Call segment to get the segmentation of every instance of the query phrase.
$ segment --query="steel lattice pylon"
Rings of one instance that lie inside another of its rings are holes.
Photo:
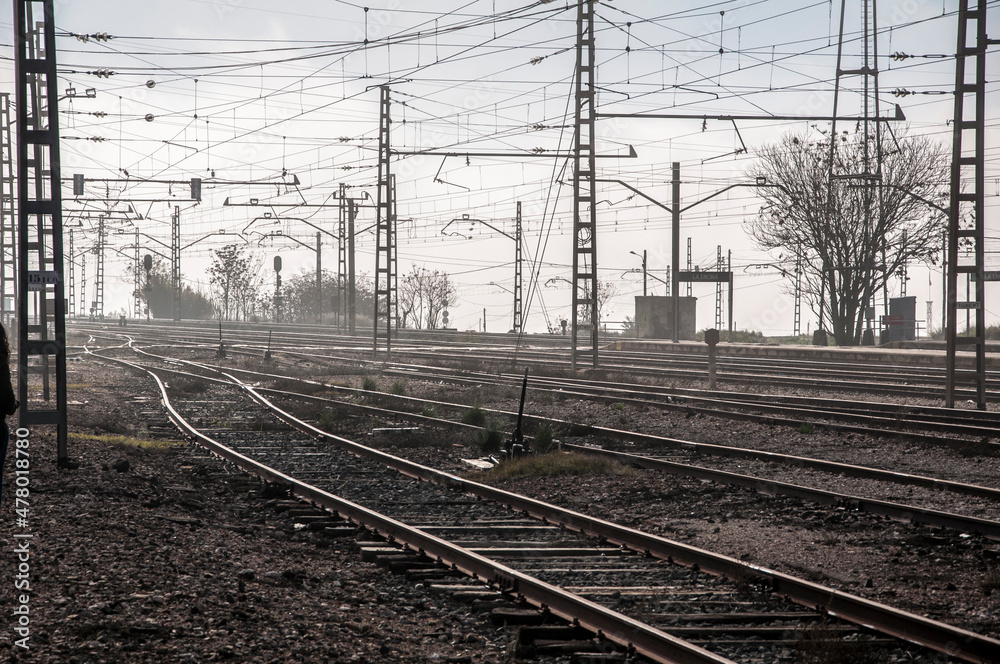
[[[174,297],[173,302],[173,318],[176,322],[181,320],[181,278],[180,263],[181,245],[180,222],[180,210],[179,206],[175,206],[171,221],[171,279]]]
[[[0,97],[0,317],[9,330],[16,311],[15,303],[17,298],[17,220],[15,214],[15,184],[13,168],[14,161],[10,95],[4,92]]]
[[[340,182],[338,196],[338,230],[337,234],[338,246],[338,261],[336,289],[336,308],[335,317],[338,330],[342,334],[347,321],[347,230],[347,210],[352,203],[346,199],[346,184]]]
[[[950,206],[947,263],[950,267],[947,274],[946,371],[946,405],[953,408],[957,384],[961,378],[970,379],[975,384],[977,408],[986,409],[985,324],[985,203],[984,188],[985,166],[985,119],[986,53],[988,44],[997,42],[987,39],[986,26],[987,0],[959,0],[958,33]],[[957,296],[957,281],[960,274],[970,275],[975,278],[975,293],[970,301],[959,302]],[[956,366],[956,351],[959,346],[975,350],[975,370],[960,372]],[[962,337],[957,333],[958,309],[975,310],[975,328]],[[960,261],[959,245],[963,240],[972,244],[972,263]],[[968,44],[969,36],[974,36],[974,46]],[[970,141],[973,149],[966,150]]]
[[[52,0],[14,0],[17,134],[18,292],[18,385],[20,426],[53,425],[57,426],[57,458],[60,465],[67,463],[66,371],[62,210],[57,98],[57,72],[55,56],[55,26]]]
[[[598,367],[598,336],[599,330],[596,219],[596,136],[595,79],[594,0],[585,0],[578,3],[576,57],[573,174],[573,243],[572,345],[571,368],[576,369],[578,356],[590,355],[592,366]]]
[[[523,306],[522,301],[522,212],[521,201],[517,201],[516,206],[515,235],[515,266],[514,289],[514,300],[513,323],[512,328],[513,332],[518,333],[522,332],[523,316],[522,310]]]
[[[376,209],[376,231],[375,294],[373,329],[373,352],[377,355],[380,337],[384,339],[386,356],[391,352],[392,319],[396,311],[395,293],[396,261],[395,207],[393,181],[390,171],[390,87],[380,85],[380,119]]]

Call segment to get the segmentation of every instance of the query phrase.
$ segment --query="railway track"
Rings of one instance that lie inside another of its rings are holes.
[[[707,617],[704,610],[708,605],[699,605],[698,601],[705,601],[706,594],[721,594],[719,607],[723,605],[731,606],[735,599],[733,592],[740,592],[739,587],[734,591],[732,587],[722,590],[713,585],[716,581],[706,577],[708,586],[693,590],[677,590],[681,588],[698,588],[697,582],[684,575],[677,576],[677,569],[657,583],[651,582],[646,575],[652,572],[634,572],[637,578],[647,579],[640,588],[627,589],[620,584],[609,589],[596,587],[587,578],[574,580],[568,576],[571,570],[577,570],[601,557],[593,553],[576,556],[566,556],[563,562],[565,568],[553,567],[552,562],[561,556],[553,556],[553,549],[573,549],[572,553],[582,553],[585,549],[603,551],[605,557],[609,557],[606,544],[600,541],[570,546],[554,546],[550,543],[540,548],[546,551],[524,552],[532,547],[520,543],[509,547],[471,546],[472,553],[476,553],[475,549],[510,549],[521,552],[517,557],[527,557],[532,561],[527,569],[532,569],[531,564],[547,569],[555,575],[555,579],[575,590],[585,590],[591,593],[593,599],[606,598],[609,594],[615,601],[615,606],[628,605],[648,608],[653,607],[651,611],[639,610],[639,616],[648,613],[666,615],[665,629],[669,626],[675,631],[697,639],[700,634],[706,645],[713,644],[726,653],[724,657],[734,656],[745,657],[733,661],[782,661],[780,657],[791,641],[801,642],[800,634],[809,629],[815,629],[816,616],[806,617],[799,612],[800,618],[768,618],[768,611],[778,611],[778,616],[790,613],[787,606],[776,608],[762,609],[738,606],[742,614],[759,614],[756,618],[749,615],[739,616],[728,616],[726,611],[711,611]],[[464,480],[423,467],[417,467],[410,463],[355,444],[343,439],[326,434],[314,428],[310,428],[287,413],[278,413],[286,421],[296,423],[299,428],[304,428],[317,437],[327,442],[335,442],[348,449],[354,454],[360,454],[368,458],[376,459],[376,466],[397,465],[402,471],[442,485],[452,487],[450,494],[454,493],[456,487],[464,495],[472,491],[503,503],[510,504],[518,511],[514,514],[508,514],[503,518],[497,516],[473,517],[482,521],[492,519],[490,527],[486,529],[486,541],[496,538],[499,532],[510,534],[502,529],[497,529],[497,520],[509,522],[513,530],[530,527],[523,519],[523,512],[543,518],[552,523],[557,523],[572,530],[581,530],[591,533],[596,533],[606,541],[617,545],[619,562],[627,570],[638,570],[640,557],[628,553],[629,551],[647,553],[660,560],[671,560],[697,566],[699,570],[695,576],[702,575],[706,571],[727,575],[746,585],[747,578],[755,580],[750,585],[755,588],[754,593],[761,593],[764,586],[771,588],[770,601],[773,601],[774,590],[780,593],[790,593],[798,602],[812,606],[824,606],[835,615],[857,619],[872,609],[869,603],[859,598],[848,599],[829,589],[821,589],[805,582],[788,578],[782,575],[750,566],[724,557],[713,557],[705,552],[690,549],[677,544],[641,533],[634,532],[578,514],[570,513],[551,506],[542,506],[531,500],[504,494],[492,488],[479,486]],[[224,450],[220,447],[213,447],[215,451],[241,464],[247,465],[251,450],[255,456],[260,455],[265,459],[276,457],[283,459],[285,463],[294,463],[287,474],[297,473],[319,477],[332,472],[331,468],[349,468],[357,467],[341,459],[332,464],[325,455],[332,453],[325,448],[321,451],[313,439],[292,439],[287,432],[276,433],[270,431],[262,450],[248,448]],[[493,588],[488,592],[503,591],[515,595],[523,595],[525,600],[546,604],[552,611],[554,606],[562,606],[551,601],[540,601],[524,591],[530,588],[535,593],[534,581],[529,581],[517,575],[507,576],[506,566],[499,579],[493,578]],[[373,470],[369,468],[361,471],[350,471],[350,477],[327,477],[325,481],[331,481],[338,486],[358,485],[359,491],[364,492],[360,487],[367,485]],[[686,615],[686,610],[665,611],[657,608],[664,592],[662,588],[671,588],[679,593],[669,606],[676,608],[694,605],[699,607],[700,613],[696,619]],[[192,405],[179,401],[178,410],[192,409],[187,419],[210,421],[215,418],[209,411],[199,412],[199,409],[218,404],[205,404],[203,399],[194,399]],[[256,405],[247,403],[245,399],[222,400],[231,403],[241,402],[254,413],[250,419],[256,421],[264,415],[259,411],[260,406],[268,402],[252,388],[243,385],[242,390],[256,399]],[[864,638],[871,647],[885,648],[889,657],[901,657],[906,648],[900,649],[899,644],[881,643],[880,637],[863,637],[859,635],[851,638],[857,639]],[[428,524],[432,531],[440,522],[437,517],[428,517],[419,510],[416,516],[409,514],[399,520],[404,521],[408,518],[415,519],[427,530]],[[458,529],[466,538],[461,542],[474,544],[478,541],[470,533],[483,530],[483,523],[475,524],[468,530],[464,530],[450,522],[445,528]],[[234,433],[220,430],[209,432],[213,438],[232,437],[236,446],[240,440],[244,445],[248,437],[245,431]],[[769,641],[763,645],[764,651],[755,650],[752,654],[747,651],[748,638],[760,639],[762,634],[769,635]],[[632,645],[644,653],[644,647],[637,645],[637,640],[630,631],[624,638],[615,638],[606,629],[603,634],[613,640]],[[899,626],[891,626],[899,617],[897,613],[886,607],[887,614],[878,619],[886,622],[882,629],[896,630]],[[379,490],[376,502],[386,496],[394,496],[399,497],[409,495],[411,488],[404,489],[398,488],[389,490]],[[719,661],[710,659],[680,659],[692,656],[686,651],[682,656],[677,651],[668,656],[676,659],[661,659],[656,661]],[[620,571],[608,572],[596,568],[589,571],[593,576],[618,578]],[[410,543],[410,549],[426,554],[434,550],[420,544]],[[187,425],[190,433],[201,436],[204,442],[211,447],[213,446],[206,439],[208,434],[195,432],[191,425]],[[311,493],[315,490],[300,487],[299,490],[315,500],[319,494]],[[395,525],[389,526],[383,523],[380,527],[384,532],[387,528],[397,541],[405,541],[391,532]],[[424,503],[424,499],[417,501],[405,500],[388,500],[389,503]],[[316,470],[310,470],[305,464],[311,461],[321,460]],[[918,617],[910,616],[905,620],[915,620],[921,624],[920,631],[925,631],[929,626],[922,623]],[[744,629],[726,626],[727,621],[737,620]],[[763,622],[764,626],[747,627],[746,622]],[[488,567],[493,570],[494,576],[500,567],[493,561]],[[970,651],[963,653],[963,657],[980,657]],[[438,502],[454,502],[455,498],[451,495],[450,499],[438,499]],[[578,615],[568,612],[564,617],[579,619]],[[659,649],[668,647],[658,643],[655,648],[659,652],[667,652]],[[507,555],[512,551],[493,551],[498,554]],[[967,640],[973,637],[963,633],[960,638]],[[994,642],[987,640],[983,645],[993,647]],[[775,638],[778,632],[789,638]],[[986,659],[967,659],[967,661],[990,661]],[[689,627],[687,631],[677,626],[680,624]],[[290,481],[289,477],[282,475],[282,481]],[[865,616],[862,622],[869,622],[870,616]],[[364,481],[355,479],[359,472]],[[272,473],[271,479],[275,479],[274,471],[262,471]],[[903,635],[913,638],[913,634],[907,632]],[[169,371],[177,372],[176,364]],[[233,412],[229,412],[226,417],[233,418]],[[837,606],[832,608],[828,605],[830,601]],[[449,511],[444,519],[453,516]],[[534,538],[538,533],[529,530]],[[224,379],[234,383],[230,376]],[[180,411],[174,414],[180,420]],[[695,593],[690,596],[683,594],[686,592]],[[957,634],[951,634],[949,638],[954,639]],[[337,510],[348,509],[341,505]],[[540,592],[550,592],[545,587]],[[217,445],[224,441],[212,441]],[[681,647],[674,643],[671,648]],[[329,499],[324,496],[320,496],[324,501]],[[636,629],[635,624],[627,629]],[[482,578],[487,578],[482,574],[476,572]],[[785,619],[792,622],[784,624]],[[653,567],[664,567],[660,564]],[[904,661],[891,659],[888,661]],[[751,659],[745,659],[748,654]],[[630,576],[632,571],[625,575]],[[824,601],[817,602],[818,598]],[[434,546],[438,545],[435,540]]]
[[[544,420],[604,436],[606,448],[611,441],[643,442],[652,448],[671,448],[702,457],[699,464],[693,464],[691,459],[662,459],[662,452],[649,451],[642,455],[582,446],[568,446],[569,449],[615,458],[633,465],[755,489],[768,494],[798,497],[822,504],[842,505],[908,522],[929,524],[950,529],[959,533],[970,532],[979,533],[993,539],[1000,539],[997,506],[1000,501],[1000,489],[963,482],[820,460],[806,457],[757,451],[738,447],[700,444],[633,432],[552,420]],[[457,422],[401,410],[317,397],[299,392],[261,388],[288,400],[327,403],[408,419],[417,423],[447,427],[472,428]],[[910,488],[909,503],[905,504],[860,495],[872,489],[862,481],[899,484]],[[826,488],[802,486],[796,476],[805,469],[820,470],[837,477],[835,489],[827,481]],[[386,399],[423,408],[446,408],[456,412],[466,408],[461,404],[385,394]],[[781,464],[791,469],[779,478],[774,470],[758,467],[762,475],[748,476],[740,466],[747,460]],[[941,509],[941,491],[974,498],[956,498],[950,502],[965,510],[974,509],[990,518],[952,513]],[[840,475],[862,480],[858,494],[845,493]],[[274,375],[239,369],[229,369],[230,373],[247,375],[256,380],[278,378]],[[704,468],[704,456],[738,460],[730,463],[717,463],[715,468]],[[333,390],[356,395],[365,394],[365,390],[328,386]],[[923,505],[913,504],[915,488]],[[219,367],[197,364],[203,368],[217,372]],[[494,411],[497,415],[514,416],[512,412]],[[542,420],[529,414],[529,419]],[[299,381],[303,386],[311,381]]]
[[[912,439],[928,443],[958,443],[992,439],[1000,428],[1000,414],[994,413],[873,402],[845,403],[843,399],[767,396],[735,392],[722,393],[672,387],[542,375],[533,377],[533,389],[550,391],[562,398],[577,396],[722,417],[731,419],[798,427],[804,423],[850,432],[881,436],[905,435]],[[514,384],[521,379],[519,374],[460,370],[428,365],[395,362],[390,365],[366,363],[369,367],[380,367],[384,373],[415,379],[440,380],[469,384]],[[367,361],[352,357],[324,355],[314,350],[306,352],[300,349],[276,351],[271,356],[318,363],[349,364]],[[230,352],[242,352],[252,356],[265,351],[230,348]]]
[[[737,386],[754,385],[790,389],[808,389],[838,392],[852,392],[938,399],[943,393],[944,369],[891,365],[763,358],[727,357],[722,350],[719,360],[719,383]],[[477,343],[455,334],[417,334],[406,330],[393,348],[393,361],[442,363],[442,350],[448,363],[474,364],[486,370],[509,369],[514,365],[528,363],[555,372],[568,372],[569,364],[565,349],[551,346],[556,342],[551,336],[532,336],[523,347],[510,346],[510,339],[499,335],[490,335],[492,343]],[[705,378],[707,359],[689,354],[618,351],[607,350],[604,354],[600,371],[662,380],[702,382]],[[330,359],[364,361],[371,360],[371,340],[367,337],[340,337],[308,328],[304,330],[284,328],[272,339],[271,350],[315,356],[336,352]],[[193,341],[218,345],[221,332],[204,325],[198,326],[186,322],[181,325],[145,324],[129,328],[130,335],[149,341]],[[248,352],[263,353],[268,346],[270,333],[264,329],[241,329],[226,329],[222,336],[225,344]],[[77,322],[75,328],[88,333],[109,334],[113,327]],[[987,389],[994,401],[1000,394],[1000,376],[991,371],[988,375]]]

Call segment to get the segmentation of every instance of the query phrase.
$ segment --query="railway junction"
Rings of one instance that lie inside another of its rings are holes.
[[[995,661],[999,526],[996,441],[984,434],[991,412],[940,409],[930,400],[888,392],[940,384],[940,371],[815,362],[799,388],[787,388],[792,363],[741,367],[746,357],[720,358],[720,388],[739,371],[752,372],[762,383],[712,394],[704,389],[706,368],[664,367],[639,379],[626,397],[619,390],[635,359],[624,350],[608,370],[571,377],[551,341],[517,351],[536,355],[514,365],[511,347],[426,335],[401,343],[395,362],[372,363],[361,339],[336,339],[301,328],[225,330],[225,357],[220,357],[217,330],[196,325],[80,325],[72,329],[73,426],[71,440],[82,467],[55,471],[37,489],[48,538],[34,549],[37,628],[53,661],[219,661],[577,661],[831,662],[836,661]],[[480,469],[518,424],[522,365],[530,368],[521,424],[533,455]],[[814,383],[826,373],[857,373],[854,397]]]
[[[0,312],[19,405],[7,455],[0,525],[0,660],[34,662],[385,662],[471,664],[831,664],[1000,664],[1000,375],[993,345],[991,195],[994,46],[987,24],[994,0],[896,4],[887,21],[876,0],[808,3],[615,0],[391,3],[304,0],[286,8],[255,0],[130,4],[13,0],[9,91],[0,91]],[[708,255],[693,247],[726,238]]]

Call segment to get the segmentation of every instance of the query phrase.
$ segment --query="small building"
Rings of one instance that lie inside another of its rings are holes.
[[[673,298],[669,296],[635,296],[635,317],[637,333],[637,337],[641,339],[673,339]],[[697,298],[688,296],[678,297],[680,313],[679,339],[686,340],[696,340],[696,306]]]

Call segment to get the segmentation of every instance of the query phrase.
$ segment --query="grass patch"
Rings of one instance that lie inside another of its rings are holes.
[[[554,441],[553,434],[553,429],[551,423],[546,421],[539,424],[534,434],[534,439],[533,443],[534,451],[541,454],[547,453],[552,449]]]
[[[407,394],[407,386],[405,382],[401,380],[396,380],[392,385],[390,390],[391,394],[396,395],[403,396]]]
[[[375,378],[371,376],[364,376],[362,384],[362,389],[368,391],[378,391],[378,384]]]
[[[437,412],[434,406],[429,404],[422,407],[421,413],[424,417],[437,418],[438,416]]]
[[[807,422],[802,422],[798,430],[800,433],[808,435],[814,433],[815,429],[814,424]]]
[[[500,428],[500,424],[494,420],[490,420],[477,432],[475,444],[483,454],[495,454],[499,452],[504,442],[504,433]]]
[[[548,453],[507,460],[484,473],[491,479],[503,480],[532,477],[581,476],[608,475],[622,476],[635,474],[640,471],[615,461],[584,454],[570,453]]]
[[[616,402],[611,405],[611,408],[619,412],[624,412],[625,408],[624,404],[620,402]]]
[[[461,419],[463,423],[473,426],[485,427],[487,423],[487,416],[480,406],[475,405],[464,412]]]
[[[158,440],[141,439],[133,437],[120,435],[106,435],[84,434],[73,433],[69,435],[69,439],[93,441],[111,445],[115,445],[139,448],[149,450],[161,450],[175,447],[186,446],[185,442],[174,440]]]
[[[180,397],[190,396],[202,394],[208,391],[210,387],[210,381],[200,377],[178,376],[167,381],[167,385],[172,395]]]

